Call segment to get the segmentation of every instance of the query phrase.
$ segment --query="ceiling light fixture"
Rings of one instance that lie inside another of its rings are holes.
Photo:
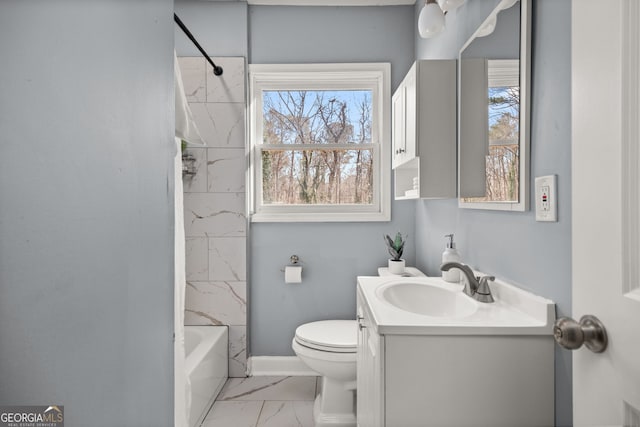
[[[444,29],[445,25],[444,13],[436,0],[426,0],[425,5],[419,14],[418,25],[419,34],[423,38],[431,38],[437,35]]]
[[[455,10],[463,4],[465,0],[438,0],[438,3],[444,14],[448,13],[447,12]]]

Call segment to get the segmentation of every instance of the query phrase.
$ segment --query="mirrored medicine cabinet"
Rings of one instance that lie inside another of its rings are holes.
[[[463,208],[523,211],[528,210],[529,188],[529,105],[531,6],[531,0],[500,0],[496,7],[486,12],[486,17],[460,50],[458,65],[458,162],[459,206]],[[488,2],[477,2],[473,7],[485,7]],[[482,17],[483,12],[475,10]]]

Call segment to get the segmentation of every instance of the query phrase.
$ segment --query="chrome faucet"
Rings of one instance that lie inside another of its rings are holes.
[[[463,293],[480,302],[486,303],[490,303],[494,302],[488,282],[495,280],[495,276],[475,276],[470,267],[464,264],[457,262],[446,262],[439,267],[443,271],[447,271],[452,268],[456,268],[462,271],[465,277],[465,283]]]

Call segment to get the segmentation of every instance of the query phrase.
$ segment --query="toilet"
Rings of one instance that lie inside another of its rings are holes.
[[[315,401],[313,412],[316,427],[356,427],[356,364],[357,324],[356,320],[325,320],[303,324],[296,329],[295,336],[292,343],[292,347],[297,356],[310,368],[322,376],[322,388]]]

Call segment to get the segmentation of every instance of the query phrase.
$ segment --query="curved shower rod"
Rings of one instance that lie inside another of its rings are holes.
[[[214,75],[219,76],[223,74],[223,68],[215,64],[211,59],[207,53],[201,46],[189,30],[174,12],[174,20],[186,35],[194,44],[202,54],[205,58],[212,66]]]

